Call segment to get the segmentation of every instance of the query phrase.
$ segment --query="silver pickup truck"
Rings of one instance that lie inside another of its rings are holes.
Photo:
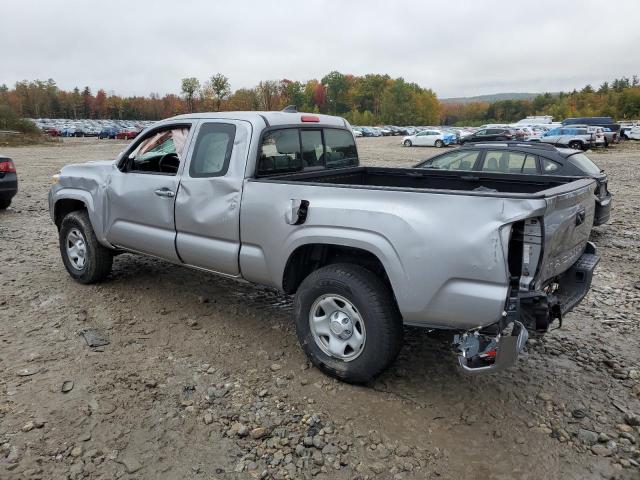
[[[403,324],[450,331],[460,366],[468,373],[494,372],[514,364],[530,332],[543,333],[585,297],[599,256],[588,240],[594,217],[596,182],[589,178],[368,167],[360,166],[351,126],[342,118],[293,112],[227,112],[183,115],[161,121],[140,134],[116,160],[65,166],[56,176],[48,197],[51,214],[59,233],[60,252],[67,271],[77,282],[98,282],[109,274],[114,256],[125,251],[153,256],[173,263],[273,287],[294,296],[294,319],[300,343],[312,362],[327,373],[348,382],[366,382],[382,372],[395,358],[402,344]]]

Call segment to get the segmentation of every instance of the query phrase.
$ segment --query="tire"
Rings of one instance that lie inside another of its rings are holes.
[[[401,317],[391,291],[377,275],[362,267],[351,264],[333,264],[314,271],[302,282],[296,294],[294,302],[294,317],[298,338],[303,349],[307,356],[314,365],[327,374],[348,383],[365,383],[370,381],[381,373],[395,360],[401,347],[403,330]],[[357,344],[359,336],[364,338],[359,349],[350,351],[348,346],[340,351],[351,358],[341,358],[328,352],[329,339],[334,340],[336,345],[343,345],[346,341],[338,339],[334,331],[334,321],[338,323],[338,328],[343,328],[340,323],[340,314],[347,317],[350,321],[351,334],[348,339]],[[327,334],[321,337],[312,325],[313,318],[327,318]],[[322,309],[317,303],[325,302],[338,308],[331,313]],[[339,315],[337,320],[331,321],[335,315]],[[320,316],[313,315],[322,311]]]
[[[406,147],[410,147],[412,146],[412,142],[408,139],[404,141],[403,144]]]
[[[436,140],[435,145],[435,147],[439,148],[443,148],[444,146],[444,142],[441,140]]]
[[[11,197],[0,197],[0,210],[4,210],[8,208],[11,205],[12,199]]]
[[[579,150],[583,150],[583,146],[582,146],[581,142],[575,141],[571,141],[573,142],[569,142],[568,147],[574,149]]]
[[[92,227],[88,214],[84,209],[67,214],[62,221],[59,233],[59,244],[61,256],[66,269],[73,279],[84,284],[96,283],[104,279],[111,272],[113,257],[113,252],[99,243]],[[76,253],[75,260],[69,251],[67,246],[71,248],[76,247],[76,252],[80,252],[84,249],[84,254]],[[81,241],[79,245],[76,240]]]

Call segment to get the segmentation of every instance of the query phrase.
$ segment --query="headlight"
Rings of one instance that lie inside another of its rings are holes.
[[[58,184],[60,179],[60,174],[56,174],[52,176],[52,184]]]

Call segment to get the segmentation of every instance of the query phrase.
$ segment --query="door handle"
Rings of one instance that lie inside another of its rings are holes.
[[[164,188],[165,189],[158,189],[153,192],[158,196],[168,198],[172,198],[176,195],[175,194],[174,192],[168,189]]]
[[[586,213],[584,209],[581,209],[576,215],[576,226],[583,224],[586,218]]]

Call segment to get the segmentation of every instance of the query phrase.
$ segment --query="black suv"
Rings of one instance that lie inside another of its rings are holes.
[[[515,130],[508,128],[485,128],[475,132],[471,135],[460,139],[460,144],[492,141],[502,141],[517,140]]]
[[[589,177],[595,179],[598,185],[595,193],[597,197],[594,225],[600,225],[609,221],[611,208],[612,196],[607,187],[607,175],[589,159],[585,153],[579,150],[555,147],[547,144],[511,142],[498,143],[478,144],[464,146],[433,157],[418,164],[413,168],[424,168],[446,170],[471,171],[523,175],[546,175],[580,177]]]

